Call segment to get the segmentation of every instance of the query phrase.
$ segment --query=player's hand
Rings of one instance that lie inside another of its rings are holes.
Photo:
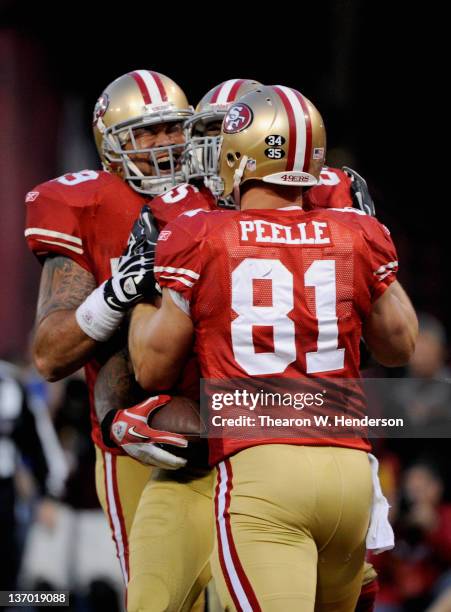
[[[160,293],[159,289],[156,285],[153,270],[155,259],[155,251],[158,234],[150,208],[146,205],[142,210],[131,231],[125,251],[119,260],[117,271],[104,285],[104,299],[113,310],[122,311],[127,310],[136,303],[146,298],[151,298]]]
[[[131,256],[145,252],[154,252],[155,250],[159,232],[154,218],[148,205],[144,205],[139,216],[136,220],[128,239],[127,246],[122,256]]]
[[[161,448],[158,444],[165,444],[180,448],[187,448],[188,442],[185,437],[180,434],[156,430],[147,425],[153,412],[170,401],[172,397],[165,395],[153,396],[133,407],[117,411],[109,428],[110,439],[118,446],[122,447],[125,452],[142,463],[170,470],[176,470],[186,465],[186,459],[177,456]],[[106,426],[102,425],[103,431]]]
[[[360,209],[368,215],[375,217],[376,215],[374,202],[369,192],[365,179],[354,170],[343,165],[342,170],[351,178],[351,191],[354,207]]]
[[[130,233],[126,248],[119,260],[117,269],[113,276],[96,288],[77,309],[75,316],[79,326],[85,334],[99,342],[107,341],[120,325],[125,314],[133,305],[145,299],[151,300],[162,293],[154,277],[155,250],[158,234],[149,206],[144,206]]]

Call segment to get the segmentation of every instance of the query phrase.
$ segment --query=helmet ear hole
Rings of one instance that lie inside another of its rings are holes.
[[[229,167],[233,167],[235,163],[235,158],[233,154],[232,153],[228,153],[227,156],[227,162],[229,166]]]

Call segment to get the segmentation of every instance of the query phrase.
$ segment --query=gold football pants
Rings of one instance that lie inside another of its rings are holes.
[[[193,470],[164,471],[156,469],[143,491],[136,514],[130,538],[130,579],[128,593],[128,612],[191,610],[195,601],[211,579],[210,559],[213,548],[214,529],[212,507],[214,471],[200,473]]]
[[[127,456],[115,456],[97,449],[96,483],[99,500],[109,521],[127,589],[127,611],[132,612],[188,611],[197,612],[203,610],[204,599],[202,592],[211,578],[209,561],[213,547],[214,529],[212,507],[214,472],[203,472],[186,470],[166,471],[146,466]]]
[[[216,529],[216,550],[211,563],[222,603],[230,610],[244,610],[248,612],[353,612],[362,586],[365,550],[365,538],[369,523],[372,495],[371,473],[367,454],[356,450],[334,447],[317,447],[266,444],[246,449],[218,465],[215,499]],[[367,566],[370,575],[372,568]]]
[[[151,475],[153,468],[142,464],[128,456],[118,455],[103,451],[96,447],[96,486],[98,498],[104,512],[109,522],[125,584],[127,585],[129,578],[129,539],[136,512],[143,490]]]

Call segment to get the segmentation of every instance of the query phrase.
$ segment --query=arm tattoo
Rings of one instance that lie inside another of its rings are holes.
[[[136,383],[129,358],[127,348],[123,348],[111,356],[99,372],[96,382],[95,389],[95,410],[100,423],[110,410],[129,407],[144,400],[149,394],[143,391],[140,386]]]
[[[44,264],[41,276],[37,313],[37,323],[39,323],[52,312],[60,310],[72,310],[78,307],[84,300],[96,287],[96,282],[92,274],[70,259],[63,256],[48,257]]]

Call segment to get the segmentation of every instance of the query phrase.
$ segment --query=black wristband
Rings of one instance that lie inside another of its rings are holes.
[[[117,413],[117,410],[110,410],[105,416],[100,424],[101,431],[103,443],[109,448],[118,448],[118,446],[111,438],[111,426],[114,419]]]

